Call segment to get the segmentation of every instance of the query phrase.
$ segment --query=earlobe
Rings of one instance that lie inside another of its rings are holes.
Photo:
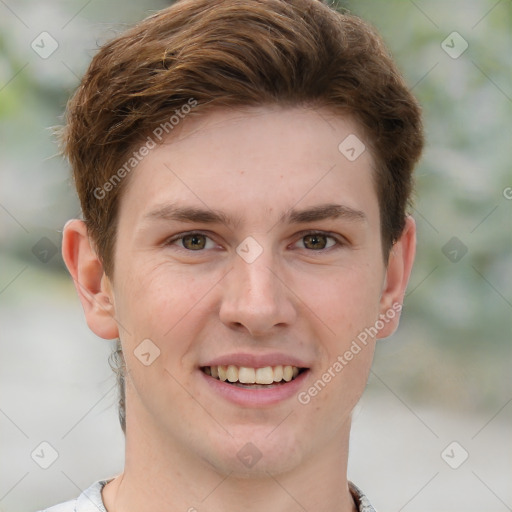
[[[112,291],[108,277],[104,273],[103,266],[89,238],[87,228],[83,221],[74,219],[66,223],[63,232],[62,254],[65,263],[72,277],[85,313],[88,326],[95,334],[105,339],[113,339],[119,336],[118,326],[115,317],[115,310]]]
[[[416,243],[416,228],[414,219],[408,215],[401,237],[393,246],[390,253],[386,272],[386,276],[380,302],[380,316],[385,315],[385,326],[379,333],[378,337],[383,338],[391,335],[397,328],[407,285],[409,280],[415,255]]]

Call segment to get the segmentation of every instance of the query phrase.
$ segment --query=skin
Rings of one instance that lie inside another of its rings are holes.
[[[415,252],[415,223],[410,217],[400,239],[394,244],[387,265],[382,255],[379,210],[372,174],[373,159],[368,149],[351,163],[337,148],[349,133],[364,137],[351,119],[305,108],[261,107],[234,111],[216,111],[181,122],[179,133],[151,151],[131,174],[120,205],[113,277],[107,279],[81,220],[69,221],[64,230],[63,255],[79,292],[89,327],[104,339],[121,338],[127,366],[126,386],[127,416],[125,470],[105,486],[102,497],[109,512],[152,510],[264,511],[355,511],[348,488],[346,471],[351,413],[365,387],[377,338],[387,337],[398,327],[398,314],[305,406],[294,395],[278,404],[261,407],[239,407],[210,389],[197,366],[218,356],[238,352],[254,354],[280,352],[302,358],[310,369],[299,391],[307,390],[350,346],[355,338],[403,299]],[[231,227],[224,223],[184,222],[148,215],[170,203],[220,211],[239,222]],[[291,209],[305,209],[326,204],[339,204],[362,213],[364,218],[346,215],[292,225],[279,219]],[[148,337],[160,349],[160,356],[149,366],[142,365],[133,352]],[[250,235],[261,245],[262,253],[250,264],[238,255],[235,248]],[[262,458],[251,469],[242,464],[236,453],[249,442],[258,448]],[[174,235],[195,231],[208,237],[194,240],[168,242]],[[304,230],[321,232],[318,239],[305,237]]]

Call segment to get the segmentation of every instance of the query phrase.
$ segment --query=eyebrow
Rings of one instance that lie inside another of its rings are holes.
[[[193,207],[179,207],[173,204],[168,204],[156,208],[144,216],[144,218],[151,219],[159,219],[169,221],[177,221],[194,223],[220,224],[224,224],[231,227],[235,227],[239,226],[242,219],[230,217],[222,211],[205,208]],[[312,222],[330,219],[342,218],[351,221],[361,222],[368,220],[364,212],[344,205],[328,203],[300,210],[296,209],[291,209],[280,216],[279,223],[298,224]]]
[[[328,219],[343,218],[352,221],[366,221],[366,216],[364,212],[344,205],[336,204],[324,204],[301,210],[291,209],[280,217],[280,222],[288,223],[292,224],[318,221]]]

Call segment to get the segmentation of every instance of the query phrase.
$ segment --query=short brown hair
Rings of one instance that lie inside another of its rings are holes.
[[[77,91],[68,104],[66,124],[61,133],[64,151],[71,164],[84,218],[107,275],[112,276],[119,200],[128,177],[111,182],[133,150],[159,126],[166,122],[192,100],[196,103],[190,115],[198,115],[211,109],[271,105],[316,107],[351,116],[361,129],[376,164],[374,175],[381,217],[382,248],[385,258],[403,230],[407,205],[412,189],[412,172],[424,145],[420,109],[404,82],[381,39],[369,25],[357,17],[337,11],[318,0],[182,0],[149,17],[103,46],[93,59]],[[102,187],[110,181],[108,193],[97,194]]]

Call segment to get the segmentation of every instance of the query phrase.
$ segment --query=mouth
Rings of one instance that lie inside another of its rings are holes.
[[[268,389],[284,385],[294,380],[308,369],[289,365],[265,366],[267,367],[258,368],[230,365],[217,365],[213,366],[204,366],[200,368],[201,371],[212,378],[240,388],[251,389]]]

